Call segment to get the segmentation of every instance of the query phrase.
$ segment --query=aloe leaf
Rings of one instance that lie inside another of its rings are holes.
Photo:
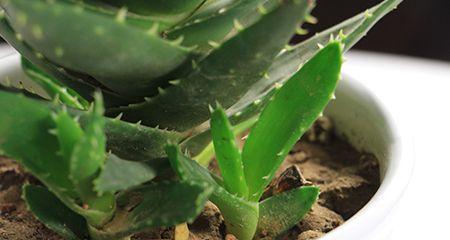
[[[152,126],[158,125],[180,131],[189,129],[205,121],[209,118],[208,104],[213,104],[216,100],[221,103],[224,108],[228,108],[244,95],[251,86],[262,77],[274,58],[289,40],[299,23],[303,20],[311,1],[303,0],[299,1],[284,1],[276,8],[263,16],[259,21],[242,31],[222,45],[199,63],[195,71],[185,78],[160,91],[160,95],[143,103],[124,108],[118,108],[111,112],[124,112],[125,119],[132,121],[142,120],[145,125]],[[267,39],[267,32],[271,32],[271,37]]]
[[[337,38],[340,37],[344,44],[344,51],[348,50],[362,38],[366,35],[369,30],[383,17],[391,11],[403,1],[400,0],[386,0],[381,3],[364,12],[344,21],[339,24],[324,31],[284,51],[275,59],[266,76],[256,83],[240,101],[235,104],[229,112],[233,115],[230,120],[234,125],[260,113],[263,108],[270,97],[264,97],[267,95],[272,95],[276,91],[274,86],[278,83],[282,83],[288,79],[293,74],[298,71],[299,67],[306,62],[320,50],[318,44],[326,45],[332,35]],[[254,105],[255,101],[259,102],[264,104]]]
[[[185,222],[192,222],[202,210],[212,191],[211,186],[203,182],[201,183],[189,181],[187,182],[162,182],[145,185],[129,191],[122,193],[118,196],[118,208],[114,219],[101,229],[91,229],[91,233],[102,238],[98,239],[115,239],[129,236],[134,233],[142,231],[151,228],[165,226],[173,226]]]
[[[28,45],[24,43],[22,37],[12,29],[4,17],[0,15],[0,35],[24,57],[28,60],[51,76],[70,88],[73,89],[84,98],[89,101],[93,101],[93,94],[96,90],[96,87],[81,81],[67,74],[67,72],[63,69],[55,66],[47,60],[40,54],[31,49]],[[106,106],[114,106],[126,104],[128,103],[128,101],[108,91],[103,90]]]
[[[207,52],[213,48],[212,43],[221,44],[228,39],[240,31],[235,26],[245,28],[251,25],[261,17],[260,9],[264,9],[264,11],[268,11],[276,5],[278,5],[280,1],[267,1],[270,2],[275,2],[270,5],[271,6],[263,7],[263,1],[257,0],[250,0],[246,1],[241,1],[228,8],[221,8],[214,13],[205,17],[193,19],[180,26],[174,28],[167,32],[167,37],[170,39],[175,39],[182,36],[183,40],[182,44],[186,46],[198,46],[194,51],[201,52]]]
[[[214,187],[214,191],[211,196],[210,199],[220,210],[227,224],[227,231],[234,234],[238,239],[247,240],[251,240],[256,230],[258,219],[259,210],[257,202],[251,202],[230,193],[217,183],[214,178],[218,179],[218,177],[214,177],[204,168],[194,161],[184,156],[176,145],[168,145],[166,149],[168,156],[173,168],[181,179],[185,181],[191,180],[205,182]]]
[[[95,98],[95,103],[87,114],[88,122],[84,127],[84,133],[73,147],[73,150],[70,159],[70,170],[68,178],[72,181],[76,189],[80,195],[87,209],[92,209],[100,212],[100,214],[94,218],[89,218],[88,222],[93,225],[100,226],[106,222],[112,217],[115,206],[115,201],[114,197],[111,193],[99,194],[94,190],[93,182],[104,163],[106,156],[106,137],[104,133],[104,129],[105,121],[103,117],[103,103],[99,94]]]
[[[113,18],[121,12],[121,13],[124,18],[124,23],[131,26],[148,30],[155,30],[155,32],[164,30],[172,26],[171,21],[168,21],[157,16],[142,15],[135,12],[128,11],[127,6],[115,6],[108,3],[102,0],[85,0],[81,1],[77,0],[61,0],[67,2],[89,10],[108,17]]]
[[[211,113],[211,131],[216,157],[226,190],[241,197],[246,197],[248,193],[247,185],[245,179],[243,167],[240,152],[236,144],[235,137],[233,133],[231,125],[229,122],[224,110],[219,106]]]
[[[42,187],[30,185],[25,185],[23,189],[23,197],[29,209],[39,221],[41,221],[45,226],[58,234],[68,240],[78,240],[87,239],[88,233],[86,222],[83,217],[75,213],[64,205],[57,197],[46,189]]]
[[[167,142],[178,142],[183,139],[184,135],[178,132],[148,127],[137,124],[133,124],[114,119],[106,119],[105,131],[107,138],[107,149],[111,151],[119,157],[130,160],[145,162],[156,169],[166,166],[170,167],[166,159],[165,149],[164,149]],[[84,119],[82,116],[80,121],[84,123]]]
[[[27,75],[29,77],[35,82],[41,86],[44,90],[50,97],[52,99],[58,98],[61,102],[71,107],[82,109],[87,109],[89,103],[85,100],[74,91],[66,88],[58,82],[35,66],[28,60],[22,57],[22,67],[24,71]]]
[[[53,115],[54,120],[56,125],[55,132],[56,136],[57,136],[61,153],[64,160],[65,168],[70,170],[70,159],[71,159],[74,147],[84,136],[84,132],[76,120],[71,117],[67,112],[63,110],[58,113]]]
[[[125,190],[130,188],[141,184],[151,180],[156,176],[156,171],[149,166],[143,163],[125,160],[120,158],[113,154],[109,154],[104,166],[100,174],[94,182],[94,187],[96,192],[102,195],[104,192],[115,193],[121,190]]]
[[[97,97],[96,102],[90,111],[87,116],[88,122],[84,128],[84,135],[76,142],[71,155],[70,175],[69,176],[76,186],[83,188],[87,187],[89,189],[92,178],[99,170],[103,164],[106,158],[106,137],[103,131],[105,122],[103,118],[103,106],[101,101],[101,97]],[[82,194],[83,190],[84,189],[80,189]],[[88,186],[82,186],[87,184]]]
[[[298,67],[313,56],[319,51],[318,44],[325,45],[329,40],[331,35],[338,37],[340,36],[344,46],[344,51],[347,51],[363,37],[367,34],[367,33],[378,21],[403,1],[401,0],[385,0],[385,1],[372,8],[349,19],[329,29],[328,29],[301,43],[277,57],[268,73],[271,78],[278,79],[297,71]]]
[[[190,50],[163,39],[158,34],[152,34],[147,31],[129,26],[123,23],[119,14],[116,21],[109,17],[84,8],[80,5],[76,5],[61,1],[50,1],[38,0],[31,2],[27,0],[4,1],[0,3],[6,12],[6,16],[12,26],[30,46],[50,60],[68,69],[89,75],[93,77],[104,85],[118,93],[131,97],[140,96],[147,96],[151,90],[155,89],[162,83],[154,80],[173,71],[187,60],[190,54]],[[121,41],[111,41],[111,39],[121,39]],[[77,41],[73,41],[76,37]]]
[[[307,186],[281,193],[264,200],[260,204],[260,214],[257,233],[263,233],[266,238],[271,239],[276,237],[298,224],[304,216],[311,208],[317,199],[319,194],[319,189],[316,187]]]
[[[169,1],[165,0],[135,0],[131,1],[125,0],[99,0],[107,3],[117,7],[125,7],[129,9],[129,11],[142,15],[149,16],[153,16],[161,22],[167,25],[172,25],[178,22],[191,15],[205,0],[173,0]]]
[[[197,19],[200,20],[219,12],[222,9],[228,9],[232,7],[236,4],[242,1],[240,0],[215,0],[213,1],[206,1],[191,17],[186,20],[186,22],[193,22],[197,20]]]
[[[6,112],[9,114],[2,114],[0,118],[0,148],[5,154],[19,162],[28,171],[54,190],[61,192],[74,198],[78,196],[73,189],[73,185],[67,178],[69,171],[65,166],[61,156],[57,154],[59,149],[59,145],[57,137],[48,131],[56,127],[51,115],[52,111],[47,108],[43,108],[41,104],[37,101],[28,99],[21,95],[4,92],[0,92],[0,112]]]
[[[307,63],[292,77],[279,90],[261,113],[260,118],[251,131],[242,152],[242,157],[246,179],[249,189],[249,199],[256,201],[259,199],[264,189],[272,179],[276,171],[291,148],[304,132],[307,131],[314,121],[321,113],[333,95],[339,78],[342,61],[342,55],[341,44],[338,42],[331,42]]]

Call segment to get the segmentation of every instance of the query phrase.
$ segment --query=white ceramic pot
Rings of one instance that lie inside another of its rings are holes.
[[[346,78],[340,83],[336,93],[336,100],[332,101],[326,110],[325,114],[333,118],[339,134],[346,137],[354,147],[360,150],[372,153],[380,160],[381,172],[381,186],[375,195],[366,206],[344,224],[323,237],[322,240],[378,240],[387,239],[391,228],[390,220],[395,212],[395,207],[407,186],[413,167],[413,155],[412,146],[401,129],[389,115],[389,104],[374,97],[370,90],[365,88],[355,80]],[[5,81],[6,78],[13,82],[22,81],[26,87],[32,87],[39,92],[39,87],[29,82],[21,70],[19,55],[10,52],[3,57],[0,50],[0,81]]]
[[[335,123],[338,134],[349,140],[351,144],[359,150],[372,153],[380,160],[380,167],[381,183],[380,187],[368,204],[341,226],[322,237],[321,240],[384,240],[389,239],[389,235],[392,228],[391,221],[395,214],[395,208],[408,184],[411,175],[413,171],[414,159],[412,140],[404,128],[391,118],[389,111],[389,103],[377,98],[366,88],[356,80],[344,76],[344,80],[340,82],[336,94],[336,99],[330,103],[325,112],[326,115],[331,116]]]

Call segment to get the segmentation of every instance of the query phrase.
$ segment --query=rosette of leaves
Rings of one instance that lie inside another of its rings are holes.
[[[250,180],[263,173],[263,179],[271,179],[274,169],[261,169],[252,177],[244,172],[245,182],[236,190],[230,177],[216,178],[179,153],[173,145],[167,149],[172,164],[183,180],[170,183],[152,180],[165,178],[171,170],[165,149],[167,142],[180,144],[183,149],[204,162],[210,158],[210,151],[204,149],[217,132],[211,135],[209,106],[220,101],[222,107],[212,116],[227,116],[234,133],[252,127],[263,108],[270,109],[270,98],[287,90],[277,93],[280,86],[303,74],[299,69],[320,51],[320,47],[336,36],[342,44],[341,52],[350,49],[378,20],[397,6],[402,0],[386,0],[374,7],[296,45],[288,45],[293,34],[305,34],[302,24],[316,22],[310,13],[314,5],[314,0],[174,0],[170,1],[116,0],[0,0],[0,35],[21,54],[24,72],[41,87],[37,95],[33,89],[21,89],[7,81],[0,81],[0,152],[17,160],[47,187],[29,186],[24,187],[24,197],[34,214],[50,228],[68,239],[85,239],[89,234],[92,239],[120,239],[147,228],[173,225],[193,219],[214,188],[211,199],[220,207],[226,218],[230,231],[244,239],[251,237],[255,231],[276,235],[280,232],[266,227],[264,219],[271,220],[270,209],[285,200],[288,207],[290,197],[309,200],[297,208],[300,212],[278,229],[284,230],[308,209],[317,191],[313,186],[270,198],[276,200],[259,203],[259,193],[266,183]],[[243,150],[241,164],[244,170],[257,162],[251,157],[253,150]],[[192,178],[179,172],[185,168],[187,174],[191,165],[194,173],[204,175]],[[278,166],[284,149],[279,154],[270,165],[274,168]],[[247,215],[251,221],[244,231],[240,224]],[[315,109],[301,125],[305,128],[315,115]],[[225,133],[230,134],[230,126],[216,123]],[[93,96],[98,90],[102,93],[103,101]],[[282,145],[287,148],[293,140],[293,136]],[[224,151],[216,147],[217,155]],[[259,140],[264,133],[255,134]],[[226,167],[221,167],[222,173],[227,172]],[[96,101],[92,110],[87,108]],[[320,81],[310,91],[321,85]]]

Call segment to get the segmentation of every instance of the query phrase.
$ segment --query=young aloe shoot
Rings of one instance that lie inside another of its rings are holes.
[[[303,133],[307,130],[321,113],[333,95],[340,73],[342,58],[342,43],[332,40],[326,47],[321,50],[281,87],[276,92],[263,110],[258,120],[249,134],[241,154],[237,147],[230,123],[225,112],[219,105],[212,110],[211,123],[211,131],[215,152],[222,178],[213,175],[192,160],[181,154],[176,145],[168,145],[167,153],[174,168],[182,180],[203,180],[214,186],[215,190],[211,197],[211,201],[219,207],[227,225],[227,231],[235,235],[238,239],[247,240],[253,239],[256,233],[269,237],[275,237],[298,223],[309,210],[318,197],[319,189],[312,186],[305,186],[276,195],[259,202],[263,192],[274,177],[275,173],[290,150]]]
[[[158,182],[146,183],[156,176],[158,169],[142,162],[125,160],[106,150],[105,125],[129,125],[118,120],[111,120],[103,117],[103,105],[100,95],[95,96],[95,103],[88,112],[69,110],[54,103],[34,100],[15,93],[0,92],[0,110],[10,113],[0,117],[0,151],[19,162],[25,169],[41,181],[46,187],[31,185],[24,186],[24,198],[29,208],[42,223],[68,240],[93,239],[128,239],[132,234],[150,228],[175,225],[192,220],[198,215],[212,190],[207,184],[190,181],[176,182]],[[184,198],[179,198],[180,193]]]

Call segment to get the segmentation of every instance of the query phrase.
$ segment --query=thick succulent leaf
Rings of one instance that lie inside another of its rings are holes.
[[[197,20],[197,21],[205,18],[206,17],[213,15],[219,11],[221,9],[227,9],[233,6],[241,1],[242,0],[208,0],[196,11],[194,12],[190,18],[188,18],[186,22],[193,22]]]
[[[166,34],[168,39],[176,39],[182,36],[183,40],[182,45],[187,46],[198,46],[194,51],[201,52],[206,52],[214,48],[211,44],[221,44],[229,38],[239,32],[239,29],[236,29],[236,25],[240,28],[246,28],[258,20],[261,16],[260,9],[265,9],[267,11],[279,4],[279,1],[267,1],[272,4],[266,4],[267,6],[263,8],[263,1],[259,0],[249,0],[247,1],[239,1],[231,7],[218,9],[215,13],[207,16],[201,19],[197,18],[190,21],[167,32]]]
[[[258,213],[259,211],[257,202],[251,202],[237,196],[228,192],[220,185],[216,181],[217,177],[210,174],[207,169],[204,168],[194,161],[184,156],[176,145],[169,145],[166,147],[168,156],[173,168],[181,179],[185,181],[191,180],[205,182],[214,187],[214,191],[211,196],[210,200],[220,209],[227,225],[227,230],[235,235],[238,239],[251,240],[256,230],[258,220]]]
[[[25,185],[23,189],[23,197],[29,209],[39,221],[41,221],[45,226],[58,234],[68,240],[81,240],[86,239],[89,237],[85,219],[68,208],[52,193],[43,187],[30,185]]]
[[[126,7],[130,11],[138,14],[147,16],[151,16],[159,20],[163,24],[172,25],[178,22],[191,15],[205,0],[169,0],[171,1],[163,0],[135,0],[131,1],[127,0],[98,0],[118,7]]]
[[[32,174],[42,182],[67,206],[74,211],[90,219],[104,218],[104,212],[98,211],[94,208],[84,209],[79,206],[75,200],[79,198],[79,194],[75,191],[75,187],[69,179],[69,169],[60,152],[58,140],[54,132],[56,125],[52,117],[52,109],[41,102],[28,99],[22,95],[5,92],[0,92],[0,111],[9,113],[0,115],[0,152],[18,161],[25,169]]]
[[[121,121],[117,119],[110,119],[106,118],[105,132],[107,137],[107,150],[124,159],[145,162],[156,169],[166,167],[170,167],[167,161],[164,146],[169,142],[178,142],[182,140],[184,136],[181,133],[143,126],[138,124],[134,124]],[[82,124],[85,122],[85,117],[81,116],[80,120]]]
[[[260,204],[260,214],[257,232],[264,235],[265,239],[272,239],[291,228],[300,222],[300,221],[311,208],[317,199],[319,194],[319,190],[317,187],[307,186],[281,193],[264,200]]]
[[[63,110],[58,113],[53,115],[54,120],[56,125],[54,132],[58,139],[60,151],[62,155],[64,164],[66,169],[70,169],[70,159],[71,159],[74,147],[84,136],[84,132],[78,122],[70,116],[67,112]]]
[[[42,71],[25,58],[22,57],[21,61],[23,70],[31,79],[42,87],[48,96],[52,99],[58,98],[59,101],[71,107],[82,109],[87,109],[89,103],[85,100],[78,94],[74,91],[65,87],[60,83],[50,76]]]
[[[92,225],[100,226],[111,219],[115,206],[115,200],[112,193],[100,194],[95,191],[93,182],[103,165],[106,158],[106,137],[104,131],[105,120],[103,116],[104,109],[101,95],[95,96],[95,103],[86,115],[88,120],[84,127],[84,133],[74,145],[70,159],[70,169],[68,178],[71,180],[81,197],[83,204],[88,205],[87,209],[92,209],[98,211],[99,215],[87,220]]]
[[[224,108],[228,108],[244,95],[251,86],[262,77],[272,61],[294,33],[297,26],[303,19],[311,1],[303,0],[299,1],[283,1],[277,8],[266,14],[256,23],[241,32],[223,44],[216,50],[198,64],[196,70],[187,77],[161,91],[161,94],[147,102],[124,108],[119,108],[111,112],[123,112],[127,120],[132,121],[142,120],[144,124],[151,126],[159,125],[180,131],[186,130],[206,121],[209,117],[208,105],[213,104],[216,100],[221,103]],[[267,39],[267,32],[271,32],[271,37]]]
[[[269,69],[267,75],[254,85],[251,89],[233,108],[230,112],[233,114],[240,112],[248,112],[249,115],[256,114],[262,109],[263,105],[257,107],[253,106],[253,101],[263,101],[263,96],[273,90],[275,83],[282,83],[286,80],[293,74],[298,71],[299,67],[306,62],[320,50],[317,44],[325,45],[329,42],[330,36],[339,37],[344,44],[344,51],[348,50],[362,38],[366,35],[369,30],[383,17],[397,7],[403,0],[386,0],[376,6],[318,34],[284,51],[275,59],[273,64]],[[237,122],[244,120],[249,116],[242,115],[235,117]]]
[[[204,183],[197,183],[190,181],[185,182],[162,182],[154,183],[137,188],[121,194],[118,197],[118,209],[114,219],[100,230],[93,229],[94,233],[104,239],[116,239],[130,236],[131,234],[151,228],[164,226],[169,227],[185,222],[192,222],[202,210],[208,198],[213,190],[209,184]]]
[[[254,201],[258,201],[265,188],[272,179],[276,171],[292,147],[304,132],[307,131],[314,121],[321,113],[333,95],[339,78],[342,61],[342,55],[341,44],[338,42],[331,42],[302,67],[302,69],[287,81],[274,96],[262,112],[258,121],[252,129],[244,146],[242,153],[242,158],[246,180],[249,188],[249,198]]]
[[[52,77],[54,82],[60,82],[70,88],[73,89],[85,99],[92,101],[93,99],[93,94],[96,90],[96,87],[71,76],[63,69],[54,65],[47,60],[40,54],[31,49],[28,45],[23,42],[21,35],[14,32],[14,31],[4,17],[0,15],[0,35],[24,57]],[[114,106],[127,104],[128,101],[108,91],[103,90],[103,94],[105,99],[105,106]]]
[[[96,192],[100,194],[107,192],[112,193],[116,193],[117,191],[124,190],[128,189],[132,187],[137,186],[148,181],[156,177],[156,171],[152,168],[144,163],[132,161],[125,160],[120,158],[113,154],[109,154],[105,164],[100,174],[94,182],[94,187]]]
[[[224,110],[219,106],[211,113],[211,131],[216,157],[226,190],[241,197],[246,197],[248,193],[247,185],[246,185],[243,167],[240,152],[235,140],[235,137],[230,124]]]
[[[73,186],[67,177],[69,173],[68,168],[66,168],[61,156],[57,154],[59,150],[58,138],[48,131],[55,128],[55,124],[51,116],[52,111],[48,108],[43,107],[40,102],[28,99],[21,95],[4,92],[0,92],[0,112],[9,114],[1,114],[0,119],[0,148],[5,154],[18,161],[28,171],[38,178],[54,191],[62,192],[66,195],[74,198],[78,195],[73,191]]]
[[[93,77],[107,87],[126,96],[146,96],[162,83],[154,79],[169,73],[185,62],[190,55],[189,50],[176,45],[163,39],[159,36],[137,28],[131,27],[121,21],[120,15],[115,19],[64,1],[52,1],[36,0],[31,2],[27,0],[20,0],[8,1],[4,0],[0,3],[5,10],[8,21],[12,26],[32,48],[39,52],[52,61],[68,69],[89,75]],[[121,39],[114,41],[110,39]]]
[[[113,18],[120,14],[123,18],[123,22],[131,26],[141,28],[147,30],[151,29],[157,32],[169,28],[172,24],[161,19],[157,17],[150,16],[137,14],[136,12],[125,11],[126,7],[119,6],[117,7],[113,5],[109,4],[102,0],[85,0],[81,1],[77,0],[61,0],[78,6],[108,17]]]
[[[84,127],[84,133],[75,144],[71,156],[70,174],[69,176],[76,186],[80,188],[82,193],[85,189],[84,188],[90,189],[92,179],[103,165],[106,158],[106,137],[104,133],[104,129],[105,121],[103,117],[103,105],[101,101],[101,97],[97,97],[94,105],[87,114],[87,123]]]

